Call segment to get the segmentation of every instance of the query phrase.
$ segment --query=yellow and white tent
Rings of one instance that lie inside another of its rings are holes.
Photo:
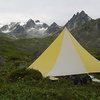
[[[44,76],[59,76],[72,75],[76,74],[89,73],[100,72],[100,61],[99,61],[96,59],[83,48],[76,40],[67,29],[66,27],[60,34],[57,38],[44,52],[34,63],[29,66],[29,68],[32,68],[40,71],[43,75]]]

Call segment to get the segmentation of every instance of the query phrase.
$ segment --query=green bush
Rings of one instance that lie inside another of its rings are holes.
[[[24,68],[19,68],[21,69],[18,69],[10,73],[9,77],[8,75],[8,80],[13,81],[11,82],[15,82],[21,80],[25,81],[36,80],[41,80],[43,78],[41,73],[37,70]]]

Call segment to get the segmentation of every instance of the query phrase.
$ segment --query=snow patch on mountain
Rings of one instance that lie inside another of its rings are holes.
[[[0,30],[2,33],[9,33],[11,35],[15,36],[17,38],[21,37],[19,36],[24,37],[28,37],[32,38],[36,37],[38,37],[36,38],[41,37],[49,33],[44,32],[47,30],[48,26],[46,23],[41,22],[38,20],[35,21],[31,19],[27,20],[29,21],[23,22],[12,22],[6,25],[2,25],[0,24],[1,25]]]
[[[9,33],[11,31],[8,29],[1,32],[5,33]]]

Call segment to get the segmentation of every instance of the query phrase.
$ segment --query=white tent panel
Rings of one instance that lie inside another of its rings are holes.
[[[65,32],[69,32],[65,30],[67,29],[64,29],[64,37],[62,45],[59,56],[58,57],[56,63],[55,61],[55,65],[52,70],[51,70],[47,76],[60,76],[69,75],[78,74],[87,73],[87,72],[83,63],[81,60],[80,56],[77,51],[75,47],[70,38],[70,36]]]

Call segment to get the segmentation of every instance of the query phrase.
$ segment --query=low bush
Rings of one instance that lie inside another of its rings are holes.
[[[9,77],[8,75],[8,80],[13,81],[11,82],[15,82],[21,80],[25,81],[36,80],[41,80],[43,78],[41,73],[37,70],[24,68],[19,68],[21,69],[18,69],[10,73]]]

